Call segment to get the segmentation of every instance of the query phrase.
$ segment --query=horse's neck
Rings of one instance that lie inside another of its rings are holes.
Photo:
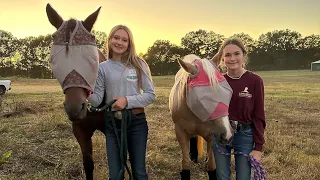
[[[170,94],[170,100],[169,107],[172,114],[173,119],[175,119],[174,121],[178,122],[178,121],[183,123],[184,122],[192,119],[195,119],[190,117],[194,117],[196,118],[188,106],[186,100],[186,94],[187,90],[186,88],[187,84],[184,84],[180,82],[175,85]],[[181,121],[179,120],[183,119],[186,121]]]
[[[106,61],[106,57],[98,48],[99,59],[99,63]]]

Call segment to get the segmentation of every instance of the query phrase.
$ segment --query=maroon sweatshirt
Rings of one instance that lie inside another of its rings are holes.
[[[232,79],[225,74],[224,76],[233,90],[233,94],[231,100],[229,108],[229,120],[236,120],[240,123],[253,123],[254,129],[253,127],[254,150],[262,151],[262,147],[264,143],[264,132],[266,125],[265,119],[264,104],[264,86],[262,78],[258,75],[252,72],[248,71],[242,75],[241,79]]]

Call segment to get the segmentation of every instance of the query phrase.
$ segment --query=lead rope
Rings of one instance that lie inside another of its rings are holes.
[[[219,153],[223,155],[230,156],[233,154],[237,155],[236,154],[244,156],[248,158],[249,158],[251,167],[254,171],[254,180],[267,180],[266,174],[264,169],[261,163],[252,156],[250,155],[244,154],[246,153],[236,151],[233,153],[226,153],[221,151],[219,147],[218,143],[216,143],[216,146]]]
[[[118,149],[119,147],[120,162],[122,165],[120,171],[118,175],[117,180],[121,180],[124,179],[120,177],[124,176],[125,169],[128,172],[129,176],[129,180],[133,179],[130,169],[127,164],[127,155],[128,149],[127,134],[127,130],[130,125],[131,121],[131,114],[129,110],[125,109],[121,110],[121,112],[122,117],[121,119],[121,123],[120,136],[118,130],[116,126],[114,115],[113,113],[110,113],[111,115],[112,128],[116,137],[117,141]],[[112,104],[117,100],[113,100],[101,108],[98,108],[90,107],[89,111],[94,112],[100,112],[106,109],[105,114],[105,123],[106,127],[104,128],[108,128],[107,115],[108,112],[112,112]]]

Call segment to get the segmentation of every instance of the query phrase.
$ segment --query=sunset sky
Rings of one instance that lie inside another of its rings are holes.
[[[304,36],[315,34],[320,34],[320,0],[171,0],[62,0],[0,0],[0,29],[11,32],[15,37],[22,38],[28,36],[35,36],[54,33],[55,29],[49,22],[45,10],[45,6],[49,2],[65,20],[73,17],[79,19],[84,19],[93,12],[100,6],[102,6],[99,16],[94,28],[96,30],[105,32],[108,34],[113,26],[120,24],[126,25],[132,30],[137,48],[137,53],[145,53],[148,47],[152,46],[155,40],[168,40],[173,43],[179,45],[182,37],[188,32],[202,29],[215,32],[223,35],[227,37],[237,33],[244,32],[256,39],[260,34],[275,30],[288,29],[298,31]]]

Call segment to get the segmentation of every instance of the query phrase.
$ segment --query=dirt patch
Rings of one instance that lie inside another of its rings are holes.
[[[48,105],[44,103],[35,101],[36,102],[25,102],[17,100],[17,98],[11,98],[5,99],[3,95],[1,98],[0,96],[0,118],[4,117],[5,118],[21,116],[28,114],[37,114],[37,113],[49,110],[48,107]]]
[[[36,111],[28,107],[24,107],[26,108],[22,108],[21,110],[11,112],[1,113],[0,112],[0,117],[9,118],[9,117],[13,117],[22,116],[24,114],[36,114]]]

